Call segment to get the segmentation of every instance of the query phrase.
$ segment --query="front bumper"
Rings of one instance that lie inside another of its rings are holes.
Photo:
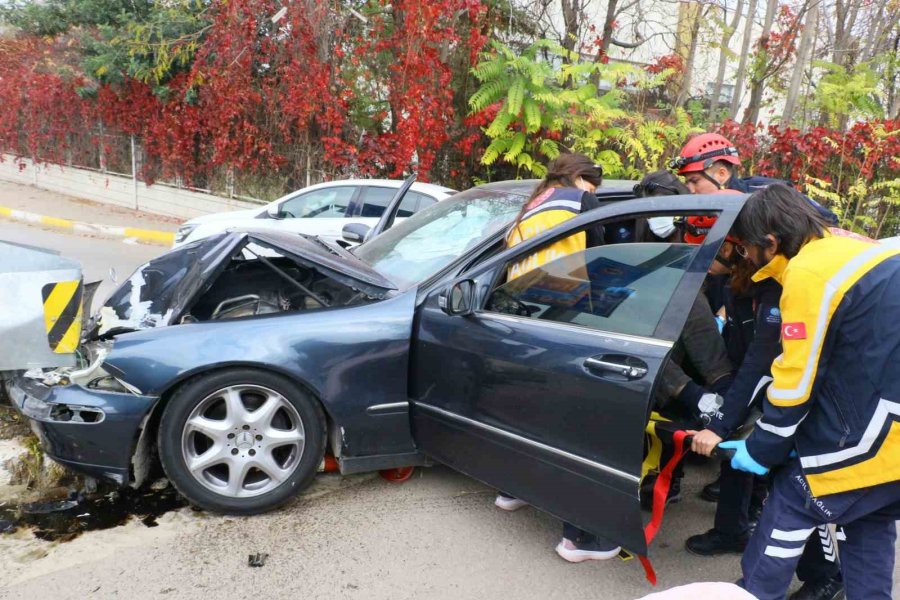
[[[17,377],[7,384],[7,388],[12,404],[30,420],[31,427],[39,438],[44,452],[53,459],[73,469],[95,477],[105,478],[125,486],[130,480],[131,463],[142,424],[159,397],[145,396],[88,389],[78,385],[50,386],[25,377]]]

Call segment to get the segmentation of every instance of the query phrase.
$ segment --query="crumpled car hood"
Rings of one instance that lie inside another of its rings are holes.
[[[92,319],[88,329],[88,338],[106,337],[122,332],[149,329],[173,324],[200,294],[208,289],[233,257],[250,244],[257,250],[274,250],[306,267],[314,269],[352,288],[376,298],[383,298],[397,287],[376,271],[349,253],[335,249],[329,250],[297,234],[265,231],[230,231],[202,239],[170,251],[138,268],[109,298]]]

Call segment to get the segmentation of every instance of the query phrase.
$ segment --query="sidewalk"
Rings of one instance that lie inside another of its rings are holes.
[[[177,230],[181,221],[174,218],[89,201],[66,195],[5,181],[0,181],[0,206],[26,211],[55,218],[112,226],[128,227],[173,232]]]
[[[171,246],[180,221],[172,218],[86,200],[7,181],[0,181],[0,217],[45,227],[56,228],[78,233],[125,239],[138,240],[149,243]]]

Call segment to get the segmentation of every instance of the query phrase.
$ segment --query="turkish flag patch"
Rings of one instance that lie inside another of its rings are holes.
[[[805,323],[801,322],[796,322],[792,323],[784,323],[782,326],[782,336],[784,340],[802,340],[807,338],[807,335]]]

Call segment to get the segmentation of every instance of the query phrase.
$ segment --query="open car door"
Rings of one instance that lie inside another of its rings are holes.
[[[430,291],[421,305],[413,342],[411,396],[414,433],[420,449],[437,460],[636,553],[647,554],[638,492],[644,451],[644,433],[658,379],[718,249],[743,204],[744,196],[708,195],[625,201],[593,210],[448,279]],[[509,268],[558,240],[590,227],[631,218],[690,214],[718,215],[717,222],[701,246],[676,243],[638,243],[601,246],[551,260],[514,279],[508,279]]]

